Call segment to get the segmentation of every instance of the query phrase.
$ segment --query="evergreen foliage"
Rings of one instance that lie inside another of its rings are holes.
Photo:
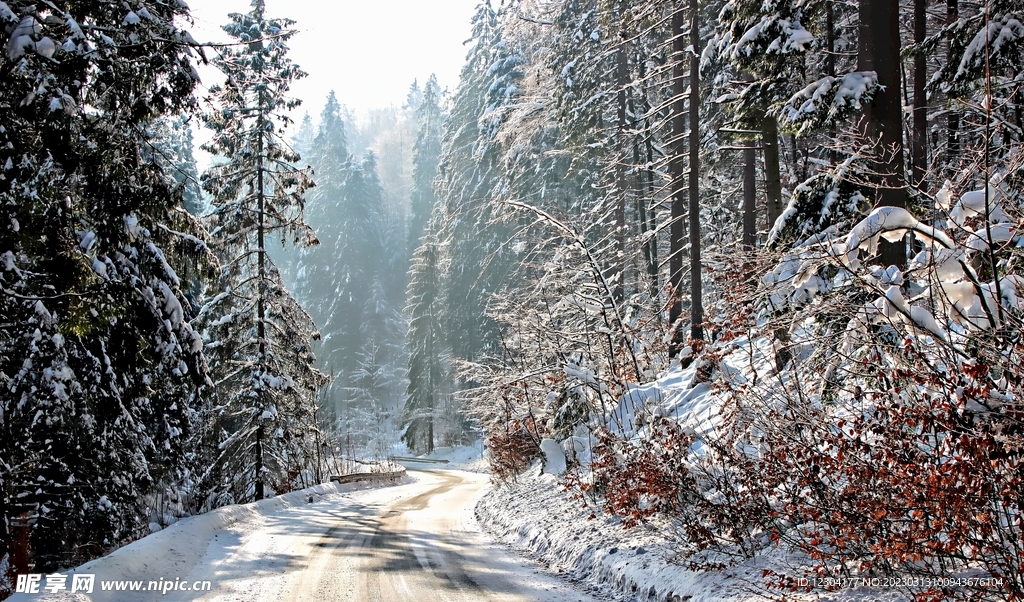
[[[387,420],[401,402],[399,398],[404,387],[405,358],[404,341],[406,326],[399,309],[405,283],[405,227],[394,209],[386,204],[375,155],[369,151],[357,162],[350,153],[344,110],[332,91],[327,99],[313,143],[312,160],[319,183],[310,196],[310,222],[321,232],[322,245],[304,251],[297,264],[297,294],[321,328],[323,340],[319,347],[321,365],[332,373],[333,381],[326,393],[324,403],[337,422],[338,433],[345,439],[347,452],[367,448],[375,454],[384,454],[383,433],[393,426]]]
[[[224,30],[242,45],[225,49],[214,61],[227,77],[225,85],[210,88],[221,109],[203,116],[215,135],[206,148],[223,159],[203,175],[204,186],[213,196],[211,218],[213,246],[222,264],[218,294],[208,301],[201,314],[217,388],[214,405],[207,410],[213,423],[211,435],[217,443],[205,483],[218,505],[264,498],[268,484],[271,491],[284,491],[311,455],[302,445],[307,431],[318,427],[309,420],[318,389],[328,380],[317,368],[311,342],[320,336],[311,318],[285,287],[278,269],[267,253],[267,238],[276,236],[302,246],[318,244],[313,230],[304,222],[305,191],[313,184],[307,171],[293,167],[298,158],[281,136],[290,121],[285,112],[298,104],[287,96],[291,82],[305,75],[287,56],[292,20],[265,17],[263,0],[254,0],[250,13],[233,13]]]
[[[519,51],[503,40],[498,15],[487,1],[480,5],[474,19],[474,43],[462,72],[460,85],[454,96],[443,143],[438,188],[439,201],[435,208],[433,220],[439,225],[436,235],[448,251],[447,270],[444,275],[447,343],[456,358],[472,360],[483,350],[495,349],[498,343],[497,329],[485,312],[490,299],[507,280],[510,256],[504,244],[510,233],[502,206],[489,201],[501,191],[502,148],[498,139],[498,131],[518,93],[522,57]]]
[[[0,70],[4,74],[0,94],[0,257],[0,369],[3,391],[0,398],[0,564],[18,572],[45,572],[83,562],[143,534],[148,523],[142,497],[162,484],[185,478],[182,457],[198,398],[207,382],[202,340],[187,321],[188,307],[167,250],[175,244],[201,254],[204,246],[199,238],[178,232],[183,195],[149,149],[148,129],[161,118],[171,119],[192,107],[195,81],[188,35],[177,24],[187,16],[183,3],[147,2],[134,6],[97,2],[8,2],[0,3],[0,22],[7,34]]]
[[[409,332],[408,336],[410,351],[407,398],[404,408],[402,423],[403,430],[402,441],[411,449],[428,453],[433,451],[435,443],[435,425],[442,421],[439,410],[446,397],[448,383],[445,372],[446,352],[442,318],[443,312],[440,286],[442,270],[437,241],[428,233],[423,238],[413,257],[408,295]]]
[[[900,525],[892,504],[849,481],[833,481],[813,471],[821,463],[856,473],[830,451],[839,447],[879,472],[874,484],[900,499],[940,497],[981,512],[1016,516],[1020,503],[1009,496],[976,505],[954,489],[882,476],[897,456],[909,476],[918,462],[942,464],[938,434],[916,430],[943,413],[927,401],[937,388],[980,377],[992,393],[985,406],[996,423],[1020,411],[1001,405],[1011,385],[1003,368],[946,373],[948,362],[995,366],[986,354],[1018,344],[1015,334],[968,335],[964,320],[984,329],[1016,311],[1016,266],[1007,217],[1021,210],[1020,10],[1014,2],[945,3],[946,22],[934,3],[739,0],[665,3],[625,0],[522,1],[477,7],[473,40],[445,129],[433,216],[412,268],[409,296],[411,358],[404,441],[420,451],[437,443],[450,399],[485,430],[495,475],[509,479],[555,440],[569,456],[569,482],[628,522],[660,514],[679,520],[693,566],[716,569],[718,560],[761,555],[770,536],[823,562],[815,569],[937,575],[939,567],[971,564],[937,542],[957,539],[923,509],[916,517],[936,539],[918,538]],[[693,434],[657,400],[633,401],[632,391],[668,366],[672,353],[693,373],[692,394],[721,398],[723,427]],[[1018,556],[1019,528],[1003,523],[1001,552],[976,544],[973,558],[1001,576]],[[923,71],[933,97],[914,91],[914,197],[903,169],[903,111]],[[957,261],[960,242],[934,233],[948,227],[973,232],[972,265]],[[1017,457],[996,468],[984,487],[1006,487]],[[987,440],[989,429],[974,414],[963,436]],[[987,598],[988,593],[934,590],[911,595]],[[727,364],[742,359],[758,371],[748,381]],[[915,25],[916,45],[899,26],[911,17]],[[870,427],[894,436],[866,444]],[[1015,596],[1017,580],[992,598]],[[885,533],[902,533],[899,545],[887,545]],[[855,534],[851,523],[871,525],[871,533]],[[907,432],[894,417],[914,414]],[[676,334],[689,318],[691,341]],[[964,306],[940,319],[934,309]],[[738,237],[741,187],[744,239]],[[814,504],[844,513],[835,520]],[[708,299],[701,319],[697,290]],[[899,62],[922,52],[928,61]],[[912,453],[903,442],[922,441]],[[773,474],[771,488],[756,486]]]
[[[191,215],[197,217],[204,213],[205,206],[196,161],[193,154],[194,141],[191,123],[186,115],[163,118],[157,121],[151,131],[154,160],[161,165],[170,178],[176,193],[180,191],[184,208]]]
[[[409,248],[414,249],[419,246],[419,242],[436,201],[434,194],[434,181],[436,177],[441,150],[442,129],[445,118],[442,107],[441,91],[435,76],[431,75],[418,99],[414,97],[411,91],[409,105],[416,104],[414,116],[419,128],[413,151],[413,186],[410,202],[409,237]]]
[[[404,107],[375,110],[357,120],[331,91],[317,124],[307,114],[288,142],[291,84],[305,74],[287,57],[294,23],[266,17],[263,0],[224,27],[233,40],[213,61],[227,81],[210,89],[216,107],[204,114],[215,159],[198,189],[190,126],[196,77],[184,3],[158,0],[131,3],[1,0],[0,74],[0,452],[0,567],[45,572],[87,560],[145,533],[151,497],[168,492],[191,512],[254,499],[322,479],[324,449],[386,457],[400,439],[416,452],[466,442],[482,428],[497,478],[508,479],[560,444],[567,455],[567,484],[631,525],[659,515],[680,534],[680,554],[693,568],[716,569],[784,547],[808,557],[816,574],[944,576],[978,570],[1004,579],[998,590],[903,587],[916,599],[1019,599],[1022,585],[1020,352],[1024,182],[1024,16],[1018,0],[884,2],[819,0],[480,0],[459,85],[449,98],[433,77],[411,86]],[[670,408],[644,385],[682,364],[686,394]],[[700,398],[708,401],[695,422],[673,411]],[[913,140],[912,175],[904,174],[904,140]],[[767,569],[771,587],[796,587]]]

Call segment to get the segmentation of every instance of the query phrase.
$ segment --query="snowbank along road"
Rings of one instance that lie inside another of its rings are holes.
[[[133,579],[181,579],[188,582],[211,581],[210,592],[99,591],[99,581],[130,577],[117,574],[117,558],[101,559],[80,568],[96,573],[97,591],[88,596],[78,593],[18,595],[17,600],[132,601],[207,600],[221,602],[285,601],[290,602],[353,601],[363,602],[518,601],[570,602],[594,600],[565,581],[544,573],[535,565],[511,554],[480,532],[472,511],[488,483],[487,475],[447,470],[412,470],[405,484],[338,495],[309,504],[285,507],[238,521],[210,535],[204,549],[195,551],[188,570],[180,560],[174,561],[174,548],[191,544],[178,540],[188,536],[188,529],[182,529],[172,539],[168,530],[132,545],[163,536],[168,562],[146,562],[150,576],[131,571]],[[130,545],[119,554],[132,552]]]

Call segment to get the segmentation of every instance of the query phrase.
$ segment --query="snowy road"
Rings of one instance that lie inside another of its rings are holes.
[[[411,484],[357,493],[346,499],[325,502],[273,517],[259,525],[236,525],[236,537],[210,545],[208,562],[200,562],[188,579],[210,579],[215,589],[200,599],[221,602],[270,600],[295,602],[346,601],[463,601],[590,600],[558,579],[538,573],[536,569],[492,543],[480,532],[472,513],[476,500],[487,485],[487,476],[455,471],[411,471]]]
[[[187,520],[67,573],[94,573],[98,585],[92,595],[61,593],[16,594],[9,602],[130,602],[202,600],[220,602],[389,602],[496,601],[591,602],[594,598],[509,552],[481,532],[472,511],[488,484],[487,475],[450,470],[410,471],[404,484],[357,491],[316,493],[319,500],[306,504],[305,494],[293,494],[254,505],[230,507]],[[100,591],[99,580],[135,580],[210,581],[213,588],[205,592],[167,591]]]
[[[164,577],[212,581],[212,590],[199,595],[180,592],[96,592],[91,596],[27,596],[23,599],[102,600],[205,600],[221,602],[419,601],[577,601],[593,599],[563,581],[539,572],[534,565],[514,556],[479,531],[472,510],[488,482],[486,475],[456,471],[410,471],[407,484],[331,496],[315,503],[289,507],[252,516],[193,541],[181,541],[187,531],[161,544],[165,553],[158,555],[143,544],[135,556],[146,556],[147,575],[134,574],[135,579]],[[114,568],[126,562],[102,559],[90,564],[98,579],[119,577]],[[186,563],[175,555],[190,544],[194,551]]]

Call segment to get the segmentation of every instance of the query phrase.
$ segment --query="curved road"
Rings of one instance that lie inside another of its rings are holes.
[[[212,580],[214,590],[197,599],[221,602],[279,601],[302,602],[344,601],[373,602],[411,601],[422,602],[463,601],[588,601],[593,599],[564,581],[539,571],[534,565],[512,555],[479,532],[472,509],[488,483],[488,476],[457,471],[410,471],[411,483],[356,493],[340,498],[311,504],[299,510],[270,516],[256,524],[236,525],[219,535],[187,578]],[[174,592],[162,599],[174,599]]]

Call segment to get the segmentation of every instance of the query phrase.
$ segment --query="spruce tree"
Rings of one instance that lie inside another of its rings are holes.
[[[445,357],[445,338],[443,330],[441,299],[439,287],[442,270],[438,243],[429,231],[424,236],[414,255],[410,276],[407,313],[409,317],[409,383],[402,421],[402,440],[410,449],[430,453],[434,449],[437,414],[443,402],[446,390]]]
[[[159,482],[178,478],[192,410],[206,380],[201,340],[189,324],[179,279],[164,250],[173,243],[200,249],[199,240],[170,227],[181,201],[165,168],[151,156],[146,131],[156,120],[190,110],[195,80],[187,34],[176,25],[188,19],[184,3],[148,3],[144,15],[122,4],[90,1],[29,2],[10,0],[0,4],[0,21],[10,36],[0,60],[4,81],[0,93],[0,253],[0,370],[3,382],[0,405],[0,561],[3,566],[13,536],[28,543],[28,554],[11,567],[18,572],[47,572],[97,556],[147,532],[143,497]]]
[[[304,114],[297,131],[292,140],[293,147],[301,162],[308,162],[314,147],[315,130],[313,126],[312,120],[308,112]]]
[[[404,295],[395,296],[395,288],[405,282],[403,233],[383,202],[383,188],[379,180],[375,155],[367,152],[358,168],[366,185],[361,202],[368,212],[360,257],[365,277],[364,305],[358,315],[360,341],[355,354],[358,361],[354,372],[353,395],[365,401],[357,404],[369,418],[370,423],[362,425],[364,432],[371,433],[386,415],[395,408],[404,389],[405,339],[407,325],[401,312]]]
[[[758,132],[764,151],[764,167],[767,225],[770,229],[783,212],[779,117],[785,102],[797,92],[807,72],[808,54],[813,49],[815,40],[808,26],[820,2],[795,2],[791,0],[767,3],[750,0],[729,0],[718,14],[719,29],[709,42],[702,69],[710,72],[715,62],[725,63],[716,81],[729,100],[726,104],[734,118],[734,127],[743,132]],[[841,116],[830,115],[818,127],[832,127]],[[820,85],[830,84],[835,80],[834,65],[832,71]],[[791,111],[783,114],[784,118],[802,117]],[[810,128],[805,122],[794,127]],[[751,134],[740,134],[749,138]]]
[[[431,75],[425,86],[415,110],[415,117],[419,128],[413,151],[413,186],[410,202],[409,239],[409,248],[414,249],[419,246],[419,242],[435,203],[434,182],[438,172],[438,165],[441,152],[441,139],[443,134],[444,116],[442,107],[441,91],[435,76]]]
[[[492,296],[508,283],[511,255],[504,245],[510,235],[506,212],[498,203],[487,202],[501,189],[503,152],[498,132],[518,94],[524,58],[517,48],[503,40],[500,17],[487,0],[479,5],[473,22],[474,43],[462,72],[443,141],[438,191],[439,199],[432,218],[438,222],[437,236],[447,255],[444,283],[446,332],[455,357],[474,361],[483,350],[495,350],[498,344],[497,328],[486,310]]]
[[[293,166],[298,159],[282,136],[290,122],[286,112],[299,103],[287,96],[291,83],[305,74],[287,57],[287,42],[295,33],[292,20],[265,17],[263,0],[254,0],[249,14],[232,13],[224,30],[240,44],[228,48],[214,61],[227,77],[225,84],[210,90],[220,109],[203,116],[215,135],[206,148],[223,159],[203,175],[204,187],[213,195],[212,226],[213,244],[222,261],[221,292],[208,302],[203,312],[217,384],[216,424],[221,432],[217,446],[220,452],[211,466],[209,486],[227,502],[264,498],[268,486],[287,488],[287,470],[295,465],[305,430],[316,427],[303,420],[326,378],[316,367],[311,341],[319,336],[310,317],[283,285],[279,270],[267,254],[267,239],[274,235],[304,247],[318,243],[315,235],[304,219],[305,192],[312,184],[308,171]]]
[[[418,80],[414,80],[411,85],[404,104],[403,109],[412,113],[415,114],[423,100],[423,92],[419,85]]]
[[[180,190],[184,208],[190,215],[199,216],[204,212],[204,204],[197,166],[193,153],[194,142],[193,133],[188,115],[171,116],[158,120],[151,129],[154,160],[160,164],[168,175],[175,189]]]
[[[946,49],[946,59],[931,77],[927,85],[928,91],[933,94],[940,92],[945,96],[947,107],[946,136],[943,173],[956,181],[963,168],[986,156],[990,162],[1009,155],[1013,146],[996,140],[1024,140],[1024,79],[1021,66],[1024,61],[1024,8],[1016,0],[989,0],[976,6],[949,0],[947,25],[912,50],[920,54],[932,54],[942,43]],[[1007,134],[997,134],[998,129],[1005,129]]]
[[[321,199],[337,194],[347,179],[350,156],[345,117],[343,113],[344,109],[339,103],[333,89],[328,95],[320,119],[309,157],[317,175],[318,190],[314,194],[314,199]],[[330,206],[324,204],[317,211],[326,212]]]
[[[325,363],[334,373],[334,381],[329,389],[328,406],[343,423],[343,428],[359,429],[369,405],[366,374],[377,370],[368,364],[393,356],[400,344],[402,328],[390,290],[396,286],[392,280],[401,277],[402,269],[394,270],[396,251],[389,242],[390,233],[374,156],[369,154],[359,163],[349,155],[343,110],[332,92],[325,106],[314,143],[313,163],[318,175],[318,187],[311,196],[310,220],[322,234],[323,244],[304,253],[299,264],[298,294],[322,328],[324,336],[319,349]],[[350,444],[366,442],[350,438]]]

